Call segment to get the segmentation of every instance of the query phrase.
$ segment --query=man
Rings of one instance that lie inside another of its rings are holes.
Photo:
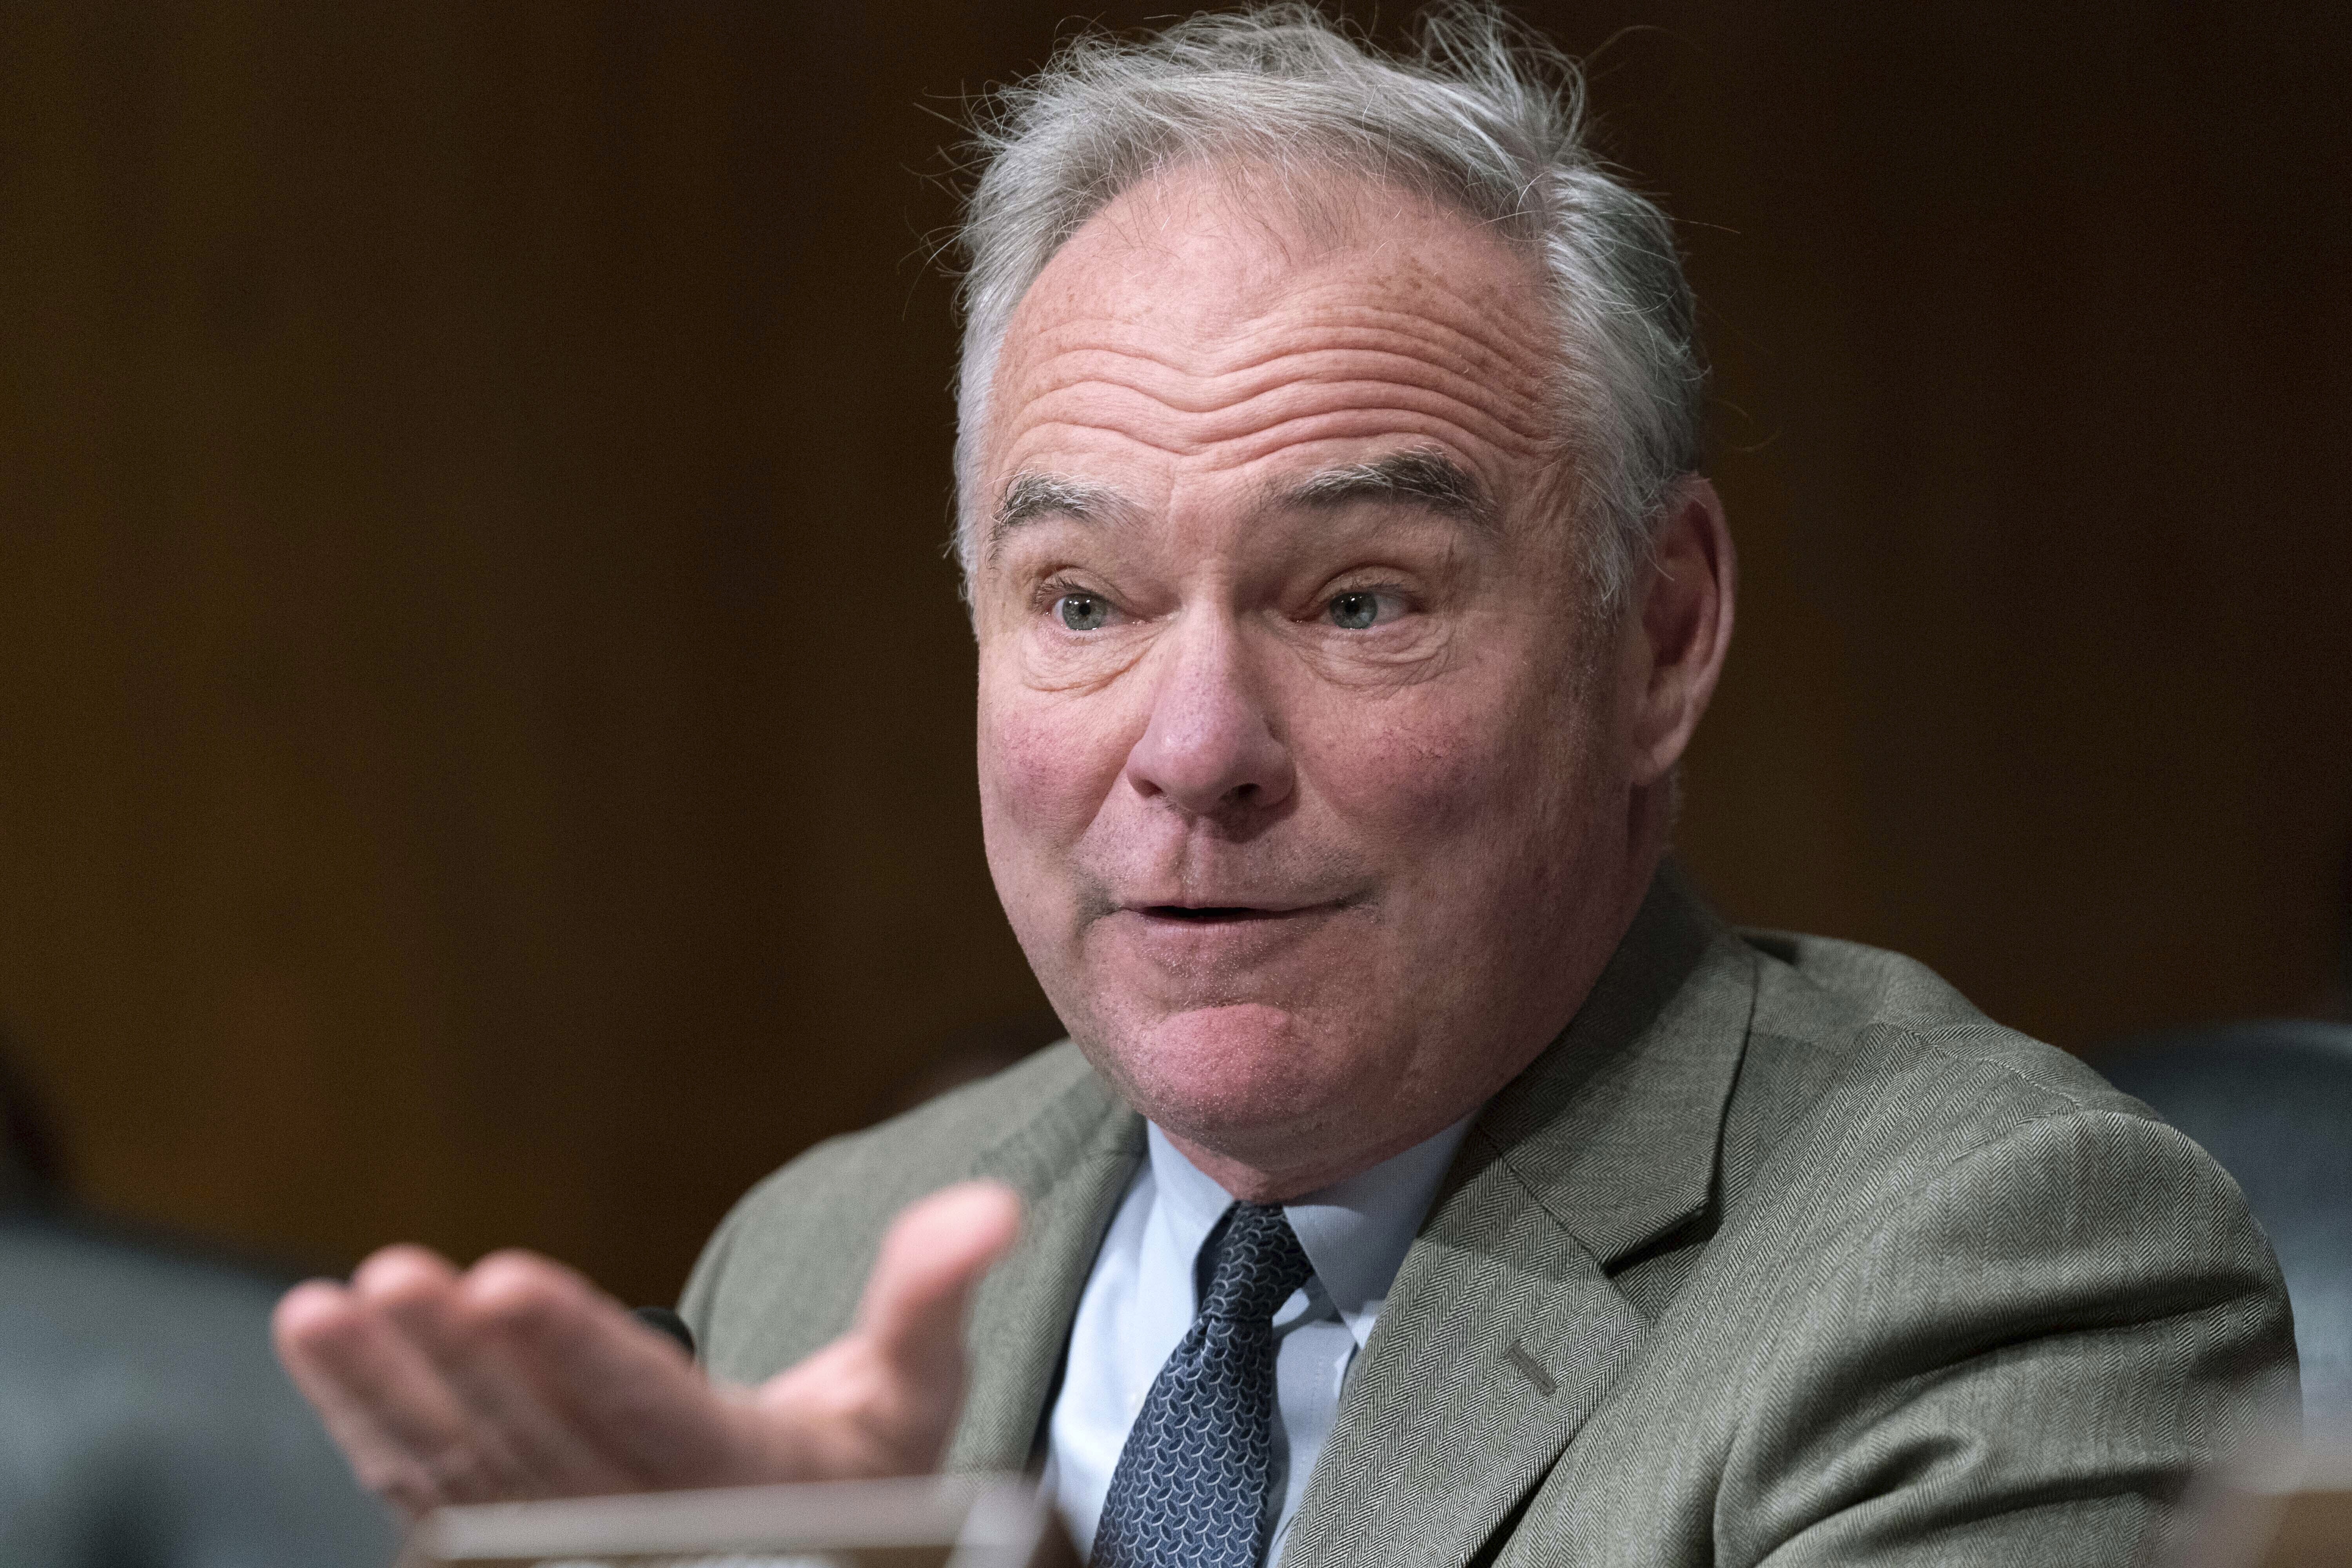
[[[1732,624],[1733,550],[1696,453],[1700,385],[1690,306],[1664,217],[1595,166],[1577,142],[1572,74],[1480,9],[1444,13],[1417,59],[1382,59],[1301,9],[1186,22],[1139,45],[1084,41],[1003,100],[970,215],[959,533],[981,654],[979,774],[990,863],[1014,931],[1076,1043],[791,1165],[740,1205],[705,1253],[686,1298],[712,1382],[552,1264],[510,1254],[461,1274],[415,1248],[378,1254],[347,1287],[306,1285],[280,1309],[280,1344],[369,1484],[399,1503],[1043,1462],[1096,1563],[2127,1562],[2189,1474],[2243,1435],[2293,1354],[2274,1266],[2231,1186],[2193,1146],[2063,1056],[1991,1025],[1916,964],[1851,944],[1727,931],[1664,864],[1678,760],[1716,683]]]

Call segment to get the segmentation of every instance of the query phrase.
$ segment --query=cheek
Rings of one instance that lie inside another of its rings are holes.
[[[1123,764],[1127,750],[1115,724],[1093,722],[1083,697],[1020,690],[992,696],[984,680],[978,717],[978,768],[984,823],[992,858],[1000,847],[1065,848],[1075,844],[1093,820]]]
[[[1532,721],[1506,693],[1474,694],[1434,686],[1402,693],[1363,709],[1323,714],[1308,734],[1299,735],[1301,766],[1339,816],[1378,843],[1401,849],[1474,837],[1483,845],[1517,837],[1510,823],[1544,816],[1543,801],[1559,781],[1545,749],[1541,721]]]

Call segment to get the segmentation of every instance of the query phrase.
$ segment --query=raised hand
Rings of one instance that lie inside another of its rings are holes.
[[[971,1292],[1018,1234],[1019,1200],[1001,1184],[974,1183],[947,1189],[908,1207],[886,1237],[850,1332],[755,1389],[707,1381],[679,1351],[572,1270],[528,1252],[496,1253],[463,1272],[420,1247],[390,1247],[370,1257],[347,1286],[317,1279],[294,1288],[278,1305],[273,1330],[280,1356],[367,1488],[412,1518],[439,1504],[923,1472],[937,1465],[961,1401],[965,1372],[961,1326]]]

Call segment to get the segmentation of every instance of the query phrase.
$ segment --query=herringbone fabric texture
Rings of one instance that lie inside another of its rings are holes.
[[[1273,1479],[1272,1429],[1277,1392],[1272,1315],[1308,1278],[1312,1268],[1281,1207],[1237,1202],[1230,1212],[1199,1317],[1156,1378],[1116,1467],[1095,1539],[1092,1568],[1255,1568],[1265,1550],[1268,1494]]]
[[[1895,954],[1816,938],[1727,932],[1669,869],[1568,1032],[1483,1111],[1391,1289],[1282,1546],[1282,1568],[1815,1568],[1827,1563],[2130,1568],[2150,1527],[2171,1531],[2186,1479],[2241,1446],[2294,1368],[2288,1307],[2267,1245],[2230,1179],[2188,1140],[2062,1053],[1992,1026],[1928,971]],[[746,1200],[705,1252],[686,1305],[714,1374],[755,1384],[819,1349],[855,1322],[863,1278],[897,1211],[929,1191],[978,1175],[1012,1183],[1032,1205],[1022,1254],[982,1286],[972,1309],[971,1390],[950,1458],[958,1471],[1017,1469],[1033,1453],[1090,1267],[1146,1148],[1141,1121],[1067,1045],[879,1129],[814,1152]]]

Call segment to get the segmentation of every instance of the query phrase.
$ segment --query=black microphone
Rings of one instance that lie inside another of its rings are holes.
[[[677,1313],[666,1307],[648,1305],[634,1309],[631,1315],[647,1328],[667,1336],[681,1347],[691,1361],[696,1355],[696,1342],[690,1328]]]

